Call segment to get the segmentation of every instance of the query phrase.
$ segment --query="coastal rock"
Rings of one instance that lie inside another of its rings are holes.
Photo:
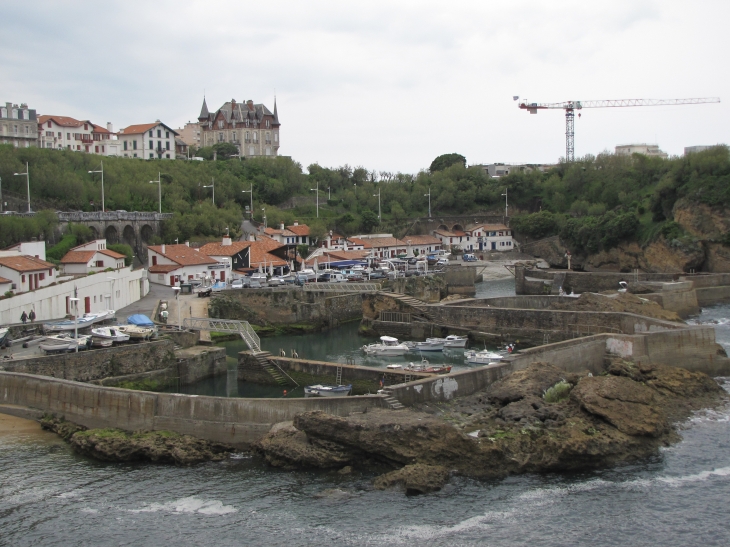
[[[505,378],[487,388],[486,395],[490,402],[502,405],[523,399],[529,396],[541,398],[544,391],[566,377],[566,372],[551,364],[536,362],[531,364],[525,369],[516,371]]]
[[[415,464],[413,465],[407,465],[400,469],[386,474],[376,478],[374,482],[374,487],[380,490],[400,486],[404,488],[407,495],[424,494],[440,490],[448,481],[450,474],[448,470],[442,466],[427,465],[421,464]]]
[[[655,401],[655,392],[650,388],[634,381],[629,378],[620,376],[584,377],[571,392],[571,398],[579,404],[586,411],[602,418],[626,435],[658,437],[668,430],[668,425],[666,415],[652,406]]]

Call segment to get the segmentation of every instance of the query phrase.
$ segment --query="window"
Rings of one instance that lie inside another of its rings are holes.
[[[159,141],[157,143],[157,149],[158,151],[162,150],[162,143],[163,142]]]
[[[219,119],[218,124],[219,129],[225,128],[224,127],[224,121]]]
[[[50,128],[52,128],[52,122],[50,121],[47,122],[47,127]]]
[[[232,134],[232,141],[235,142],[237,141],[237,135],[234,131]]]
[[[49,277],[52,277],[53,275],[53,269],[49,269]]]
[[[154,155],[153,153],[149,153],[149,159],[154,159]]]
[[[138,157],[136,153],[134,153],[133,156],[135,158],[137,158]]]
[[[88,131],[88,124],[85,123],[84,126],[84,130],[87,131]]]
[[[25,283],[25,275],[21,275],[21,283]]]
[[[253,142],[256,143],[258,142],[258,133],[254,131],[253,134]]]
[[[170,142],[168,141],[166,141],[166,150],[170,150]]]
[[[58,132],[57,136],[59,137],[57,138],[62,138],[62,133],[60,132]]]
[[[270,126],[270,120],[266,120],[266,128],[269,128]]]
[[[123,150],[125,150],[125,152],[128,148],[128,144],[126,140],[123,143]]]
[[[95,153],[99,153],[99,147],[97,144],[95,147]]]
[[[18,119],[18,113],[17,109],[12,109],[12,118],[14,119]]]
[[[137,148],[137,141],[135,140],[133,141],[132,142],[133,147],[132,145],[133,150],[136,150]],[[135,156],[136,158],[136,155]]]
[[[250,134],[247,130],[245,133],[245,142],[250,142]]]
[[[102,260],[97,260],[95,266],[98,267],[104,267],[104,261]]]
[[[157,132],[157,137],[160,138],[161,138],[161,133],[162,133],[160,129],[158,129]]]
[[[168,138],[169,140],[170,136],[169,131],[166,131],[166,138]]]
[[[255,155],[255,148],[254,146],[250,146],[249,149],[249,155],[251,156]]]
[[[66,135],[67,140],[70,140],[71,138],[70,133],[67,133],[67,137]]]
[[[14,134],[17,135],[18,133],[18,125],[15,125],[13,126],[14,130]]]
[[[169,159],[170,159],[170,154],[166,154],[166,158]]]
[[[223,142],[224,140],[224,133],[220,132],[218,135],[218,142]]]
[[[41,273],[39,273],[39,280],[44,280],[45,278],[45,273],[43,272]]]
[[[266,147],[265,151],[265,155],[269,156],[270,154],[271,156],[271,149],[270,147]]]
[[[149,137],[153,137],[153,132],[151,129],[149,132]]]
[[[154,148],[154,144],[152,140],[150,140],[149,143],[149,148],[152,149]]]

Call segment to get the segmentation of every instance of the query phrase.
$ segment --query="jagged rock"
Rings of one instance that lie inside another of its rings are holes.
[[[523,399],[528,396],[541,397],[544,391],[566,377],[566,372],[551,364],[537,362],[530,364],[527,368],[514,372],[486,389],[486,393],[489,400],[494,403],[505,404]]]
[[[254,445],[254,450],[262,454],[267,462],[274,467],[287,468],[303,467],[308,468],[334,468],[346,466],[356,459],[356,451],[350,450],[335,442],[322,439],[310,439],[307,434],[291,425],[284,427],[276,427],[266,436]]]
[[[581,408],[605,420],[622,432],[628,435],[658,437],[668,430],[667,416],[653,406],[656,398],[655,392],[650,388],[623,376],[584,377],[571,392],[571,398],[580,404]]]
[[[375,488],[381,490],[397,486],[402,486],[408,495],[423,494],[440,490],[446,483],[449,478],[449,471],[445,468],[441,466],[418,464],[408,465],[398,470],[386,474],[376,478],[374,482]]]
[[[503,419],[507,421],[518,421],[522,419],[533,420],[538,418],[538,410],[544,406],[542,399],[529,394],[528,396],[518,401],[509,403],[498,411],[498,415]]]

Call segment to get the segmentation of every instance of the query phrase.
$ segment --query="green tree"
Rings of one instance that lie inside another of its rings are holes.
[[[380,224],[377,214],[370,210],[366,208],[363,212],[361,216],[361,229],[366,233],[370,232]]]
[[[434,159],[428,170],[432,173],[443,170],[455,164],[461,164],[462,166],[466,166],[466,158],[458,153],[453,153],[441,155]]]
[[[133,251],[131,247],[127,244],[117,244],[107,245],[108,249],[119,253],[125,255],[125,266],[131,266],[133,259]]]
[[[238,154],[238,148],[234,144],[226,142],[215,143],[212,148],[216,153],[217,159],[222,160],[227,159]]]

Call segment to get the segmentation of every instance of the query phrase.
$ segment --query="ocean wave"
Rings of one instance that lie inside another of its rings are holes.
[[[224,505],[220,500],[203,500],[192,496],[165,503],[151,503],[140,509],[128,510],[133,513],[158,512],[167,512],[175,514],[223,515],[237,512],[238,511],[235,507],[228,505]]]

